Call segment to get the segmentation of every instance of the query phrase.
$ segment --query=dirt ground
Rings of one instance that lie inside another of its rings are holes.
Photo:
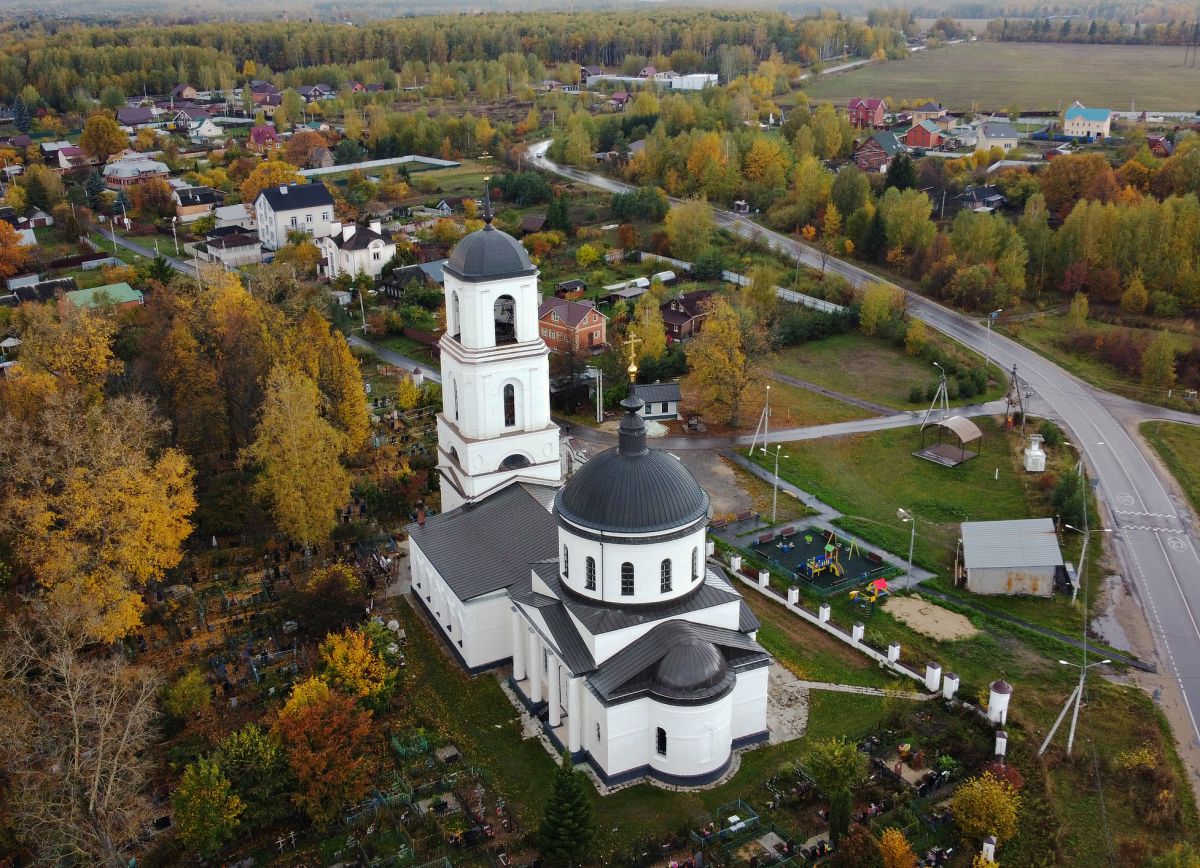
[[[753,503],[749,495],[741,486],[732,466],[721,458],[717,452],[706,450],[680,450],[674,453],[683,463],[709,495],[714,515],[736,514],[753,509]]]
[[[952,641],[971,638],[979,632],[966,617],[924,600],[918,594],[910,597],[892,597],[884,602],[885,610],[914,630],[939,641]]]

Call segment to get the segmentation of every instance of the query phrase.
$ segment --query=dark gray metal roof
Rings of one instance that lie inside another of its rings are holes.
[[[1049,518],[1018,520],[971,522],[962,522],[961,527],[965,565],[967,569],[993,568],[1011,569],[1030,567],[1060,566],[1063,561],[1053,520]]]
[[[657,626],[603,663],[589,681],[591,688],[606,702],[630,700],[648,693],[672,703],[703,702],[722,694],[733,686],[736,669],[766,664],[771,658],[755,641],[739,632],[680,620],[671,620]]]
[[[474,282],[537,274],[525,249],[515,238],[487,224],[485,228],[467,235],[454,248],[444,268],[459,279]]]
[[[757,617],[744,600],[740,603],[739,622],[739,631],[745,633],[754,632],[761,628],[761,623]]]
[[[531,564],[555,557],[557,550],[557,527],[555,519],[531,493],[520,484],[508,486],[477,504],[469,505],[429,518],[423,527],[410,525],[408,529],[413,540],[458,598],[464,601],[508,587],[522,578],[529,579]]]
[[[536,610],[545,622],[555,646],[562,656],[563,661],[575,677],[595,671],[596,667],[593,657],[579,634],[566,609],[559,600],[536,593],[529,588],[518,591],[514,589],[510,593],[512,600],[519,605]]]
[[[681,527],[708,515],[709,497],[682,463],[664,451],[646,448],[645,422],[636,412],[643,406],[640,400],[631,398],[621,402],[627,413],[620,424],[618,448],[604,451],[587,461],[567,482],[556,499],[556,511],[570,522],[595,531],[645,533]]]
[[[260,192],[259,196],[265,198],[268,204],[274,212],[278,212],[334,204],[334,200],[325,185],[317,181],[316,183],[290,184],[283,187],[286,192],[281,192],[281,187],[275,186],[266,188]]]
[[[635,397],[647,403],[672,402],[677,402],[681,400],[681,393],[679,383],[675,382],[667,383],[639,384],[634,387],[633,392]]]
[[[586,599],[562,587],[558,574],[558,560],[533,565],[537,575],[562,602],[574,617],[592,634],[596,635],[684,615],[741,599],[739,594],[720,577],[709,570],[704,581],[692,592],[682,597],[662,603],[636,605],[608,603]]]

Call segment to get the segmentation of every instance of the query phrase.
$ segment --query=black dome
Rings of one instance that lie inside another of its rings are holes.
[[[489,223],[485,228],[467,235],[454,247],[444,269],[462,280],[474,282],[535,274],[536,270],[532,264],[524,247],[513,237],[493,227]]]
[[[646,447],[644,422],[636,411],[643,403],[636,399],[627,399],[621,404],[628,411],[621,423],[619,445],[588,460],[568,481],[556,496],[556,510],[562,517],[575,524],[597,531],[636,533],[660,531],[683,526],[708,516],[709,497],[682,463],[665,452]]]
[[[655,669],[652,686],[654,692],[669,698],[680,698],[697,699],[719,693],[726,687],[732,676],[723,654],[709,641],[689,635],[681,638],[661,659]]]

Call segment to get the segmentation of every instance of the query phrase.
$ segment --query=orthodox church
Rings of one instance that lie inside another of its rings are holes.
[[[704,557],[710,497],[675,457],[647,446],[640,400],[626,399],[618,444],[585,462],[563,485],[559,430],[549,415],[549,351],[538,332],[538,273],[521,244],[490,224],[459,242],[444,268],[447,329],[441,340],[443,407],[437,423],[443,512],[410,529],[412,592],[462,665],[471,673],[511,665],[511,685],[555,742],[610,785],[647,777],[678,785],[701,785],[724,774],[736,749],[767,740],[768,653],[754,640],[759,624],[723,572]]]

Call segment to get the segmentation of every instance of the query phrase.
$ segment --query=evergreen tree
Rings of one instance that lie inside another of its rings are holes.
[[[132,203],[125,189],[123,187],[118,193],[114,201],[114,211],[121,211],[123,214],[132,209]]]
[[[885,188],[895,188],[901,191],[916,188],[918,179],[915,165],[910,157],[906,154],[900,154],[890,162],[886,173]]]
[[[851,794],[848,790],[842,789],[834,792],[830,798],[829,829],[830,841],[836,849],[841,840],[849,831],[851,806]]]
[[[864,258],[871,262],[880,263],[884,260],[887,250],[887,236],[886,225],[881,210],[877,208],[868,227],[867,233],[864,239],[863,250]]]
[[[32,119],[28,107],[22,99],[18,98],[14,101],[13,108],[13,122],[16,129],[22,133],[28,133],[32,125]]]
[[[84,185],[84,192],[89,207],[94,210],[98,209],[101,202],[101,198],[106,188],[106,184],[101,174],[94,169],[88,176]]]
[[[568,205],[565,195],[558,195],[553,198],[547,212],[546,225],[547,230],[560,231],[567,235],[572,235],[573,227],[570,217]]]
[[[576,771],[567,757],[562,757],[556,774],[539,831],[541,854],[546,863],[551,866],[563,866],[580,865],[587,859],[594,831],[591,807],[583,776]]]

